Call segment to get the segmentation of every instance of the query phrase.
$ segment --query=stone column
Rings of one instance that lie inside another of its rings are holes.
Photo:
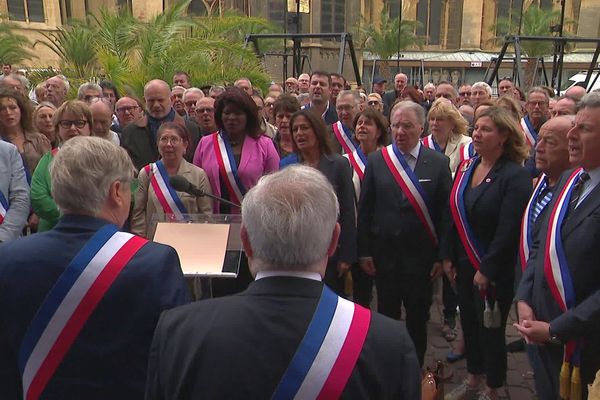
[[[483,13],[484,0],[465,0],[463,7],[461,38],[461,49],[466,50],[480,50],[481,48]]]

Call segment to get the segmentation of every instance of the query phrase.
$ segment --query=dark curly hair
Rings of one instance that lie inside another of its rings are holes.
[[[222,115],[225,106],[230,105],[237,107],[246,114],[246,134],[251,137],[256,138],[260,137],[263,133],[261,129],[261,123],[258,114],[258,108],[253,99],[245,92],[243,90],[236,87],[229,87],[216,99],[215,106],[215,121],[218,128],[223,129]]]

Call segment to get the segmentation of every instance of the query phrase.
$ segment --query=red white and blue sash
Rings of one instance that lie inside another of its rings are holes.
[[[369,310],[363,307],[338,296],[324,285],[320,300],[304,337],[277,387],[272,397],[273,400],[296,399],[335,399],[340,397],[353,370],[362,349],[370,324],[371,315]]]
[[[479,270],[481,261],[484,254],[484,250],[475,236],[469,223],[464,201],[464,194],[473,172],[479,160],[478,155],[460,164],[457,170],[450,197],[450,207],[452,216],[460,239],[469,260],[475,269]]]
[[[530,148],[534,148],[537,140],[537,133],[530,120],[527,115],[521,119],[521,126],[523,130],[525,137],[526,141],[530,147]]]
[[[336,138],[344,150],[345,154],[352,154],[359,146],[353,141],[352,136],[348,130],[344,126],[340,120],[332,124],[332,129]]]
[[[4,195],[0,190],[0,224],[2,224],[4,220],[6,214],[9,208],[9,203]]]
[[[539,178],[535,188],[526,208],[522,219],[520,240],[519,247],[519,254],[522,270],[524,270],[527,263],[532,242],[531,231],[531,214],[538,200],[538,197],[543,190],[548,186],[548,179],[546,175],[542,173],[542,174]]]
[[[58,279],[41,305],[26,332],[19,351],[19,366],[22,378],[24,399],[35,399],[39,398],[93,312],[119,274],[141,247],[147,243],[146,239],[128,233],[120,232],[115,225],[107,224],[95,233],[70,263]]]
[[[243,199],[243,195],[248,191],[244,187],[238,175],[237,166],[230,143],[223,131],[220,131],[213,134],[213,139],[214,149],[219,167],[220,175],[224,182],[229,192],[230,200],[240,206]]]
[[[472,142],[469,143],[461,146],[460,149],[460,161],[461,163],[466,160],[473,158],[476,154],[475,150]]]
[[[434,137],[432,133],[429,135],[424,137],[421,141],[424,146],[429,148],[438,152],[442,152],[442,150],[438,143],[436,142]]]
[[[383,158],[394,178],[409,201],[423,225],[434,246],[437,246],[438,242],[437,236],[430,212],[428,199],[425,191],[420,183],[418,178],[412,170],[397,147],[395,143],[381,149]]]
[[[568,212],[573,189],[583,172],[583,168],[578,168],[571,174],[562,190],[559,194],[550,215],[549,224],[544,252],[544,271],[548,285],[553,296],[563,312],[565,312],[575,306],[576,299],[574,286],[566,257],[563,249],[561,229],[564,219]],[[578,368],[580,361],[581,343],[577,340],[571,340],[565,345],[563,369],[568,369],[572,365]],[[561,381],[561,394],[563,389],[563,384]]]
[[[359,146],[351,153],[346,153],[351,165],[361,181],[363,180],[366,167],[367,163],[367,158]]]
[[[169,176],[161,159],[155,163],[150,164],[145,167],[146,172],[150,179],[150,183],[163,210],[166,215],[172,215],[176,221],[183,221],[188,212],[176,191],[171,186],[169,183]]]

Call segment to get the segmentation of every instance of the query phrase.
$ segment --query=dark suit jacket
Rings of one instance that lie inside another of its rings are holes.
[[[92,314],[46,387],[42,397],[60,399],[138,399],[143,397],[148,357],[152,335],[160,314],[164,310],[190,301],[175,249],[149,241],[127,264]],[[22,399],[22,383],[17,360],[22,339],[40,305],[66,267],[89,239],[106,222],[95,218],[79,216],[64,216],[53,230],[13,241],[0,247],[0,348],[0,398],[5,399]]]
[[[382,98],[384,106],[384,110],[383,114],[387,117],[389,117],[389,113],[391,110],[392,106],[396,100],[399,96],[399,94],[397,94],[395,90],[391,90],[393,91],[388,91],[384,93],[383,98]]]
[[[518,242],[520,233],[521,219],[532,190],[531,179],[527,170],[518,164],[507,159],[501,158],[496,163],[482,183],[476,199],[472,207],[466,209],[467,218],[475,236],[485,250],[485,254],[481,260],[480,271],[493,282],[503,281],[513,286],[515,265],[518,253]],[[441,246],[443,258],[454,260],[468,265],[468,261],[454,225],[453,225]]]
[[[151,350],[146,399],[267,399],[271,397],[303,337],[310,322],[322,290],[322,283],[308,279],[287,277],[269,277],[253,282],[246,291],[233,296],[202,301],[163,313],[156,330]],[[342,399],[420,399],[419,368],[414,348],[403,324],[373,312],[368,333],[357,363],[345,388]]]
[[[396,181],[389,169],[382,155],[381,149],[369,156],[361,191],[358,215],[358,247],[359,257],[373,256],[373,235],[380,236],[393,236],[400,237],[407,248],[416,249],[429,259],[437,254],[424,227],[411,204]],[[448,222],[447,206],[451,184],[451,176],[448,157],[422,145],[414,171],[424,189],[431,204],[432,212],[432,218],[438,236],[448,228],[443,228]]]
[[[156,161],[160,158],[155,137],[151,133],[148,122],[148,118],[145,116],[125,127],[121,136],[121,144],[128,152],[135,166],[138,171],[146,165]],[[186,121],[176,112],[174,122],[186,128],[190,138],[184,158],[192,164],[195,150],[201,137],[198,126],[192,121]]]
[[[337,196],[340,209],[339,221],[341,228],[341,235],[339,240],[338,249],[332,258],[333,261],[341,261],[351,263],[356,262],[356,213],[354,197],[354,189],[352,179],[352,168],[346,159],[338,154],[323,155],[320,160],[317,169],[325,175],[334,188]]]
[[[563,248],[571,275],[576,295],[576,307],[563,313],[550,291],[544,272],[544,251],[546,244],[546,234],[537,235],[539,240],[534,242],[528,263],[517,292],[517,300],[525,301],[532,307],[537,319],[549,322],[553,331],[563,341],[578,338],[584,338],[584,344],[582,360],[582,373],[590,379],[600,367],[600,288],[600,270],[598,260],[598,250],[600,246],[600,186],[596,186],[577,208],[568,215],[561,228]],[[556,199],[572,170],[564,172],[556,186],[552,202],[547,206],[548,210],[553,209]],[[545,212],[542,222],[546,232],[549,224],[550,212]]]

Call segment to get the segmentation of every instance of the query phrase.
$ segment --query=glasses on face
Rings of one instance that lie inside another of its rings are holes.
[[[214,112],[214,108],[196,108],[196,113],[199,114],[207,113],[208,114],[212,114]]]
[[[184,103],[185,105],[186,106],[190,108],[195,106],[196,102],[194,101],[189,101]]]
[[[471,95],[471,92],[459,92],[459,95],[463,97],[467,97]]]
[[[379,101],[375,100],[373,101],[368,101],[368,105],[374,106],[380,104]]]
[[[132,113],[138,110],[139,108],[139,106],[124,106],[116,109],[117,112],[120,113]]]
[[[166,144],[171,143],[172,145],[176,145],[180,143],[182,139],[178,136],[161,136],[159,140],[160,143],[162,144]]]
[[[73,126],[74,126],[79,129],[83,128],[89,122],[86,120],[62,120],[58,122],[59,126],[65,129],[69,129]]]

